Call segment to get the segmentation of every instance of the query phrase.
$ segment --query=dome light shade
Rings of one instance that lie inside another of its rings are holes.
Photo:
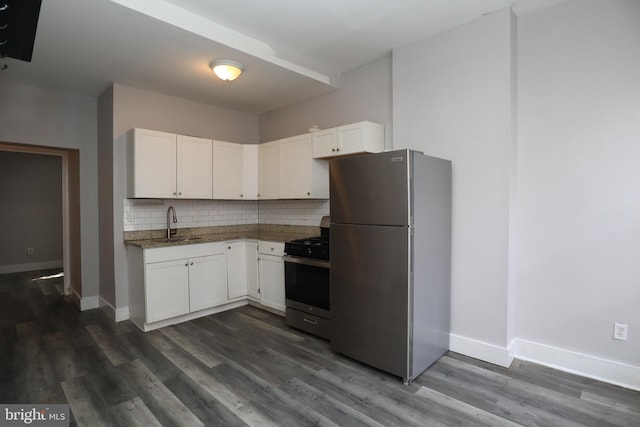
[[[226,81],[232,81],[239,77],[242,72],[244,68],[242,64],[236,61],[224,59],[217,60],[213,60],[208,64],[213,71],[221,80]]]

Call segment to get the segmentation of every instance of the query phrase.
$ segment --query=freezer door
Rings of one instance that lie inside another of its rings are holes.
[[[404,378],[408,377],[409,270],[408,265],[409,241],[409,227],[360,226],[333,224],[331,230],[331,250],[330,294],[332,326],[331,347],[338,352],[380,369]]]
[[[362,224],[377,225],[409,225],[409,165],[411,152],[407,149],[388,152],[333,159],[330,162],[330,215],[332,223]]]

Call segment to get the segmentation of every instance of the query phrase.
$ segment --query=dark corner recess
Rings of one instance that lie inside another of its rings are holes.
[[[9,57],[29,62],[31,62],[37,26],[41,5],[41,0],[0,0],[0,58]],[[5,65],[0,64],[0,68],[5,69]]]

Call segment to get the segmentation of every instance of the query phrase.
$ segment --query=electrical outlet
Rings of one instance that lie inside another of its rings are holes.
[[[615,322],[614,325],[613,339],[618,340],[626,341],[627,339],[628,329],[628,325]]]
[[[34,253],[34,249],[32,248],[27,248],[27,254],[29,255],[33,255]]]

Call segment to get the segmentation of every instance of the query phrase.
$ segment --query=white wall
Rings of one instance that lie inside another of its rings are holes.
[[[62,160],[60,156],[18,152],[0,151],[0,200],[3,206],[2,217],[3,228],[0,249],[0,273],[9,272],[26,271],[46,267],[57,268],[63,266],[62,215]],[[33,254],[27,254],[27,248],[33,248]]]
[[[366,120],[385,125],[385,143],[387,147],[392,147],[391,76],[391,58],[387,57],[341,75],[341,88],[328,94],[319,96],[290,106],[260,115],[260,138],[261,142],[271,141],[290,136],[306,133],[311,126],[316,125],[323,129]]]
[[[508,329],[512,321],[508,305],[511,289],[509,278],[509,207],[512,190],[510,184],[512,152],[514,148],[513,92],[514,66],[513,52],[515,19],[507,8],[464,25],[393,51],[393,98],[394,148],[414,148],[434,156],[452,160],[453,178],[451,349],[503,365],[510,363],[508,348],[510,344]]]
[[[517,335],[528,342],[524,347],[534,357],[547,357],[550,362],[562,366],[570,365],[561,352],[568,351],[634,366],[635,370],[620,370],[613,366],[594,372],[595,376],[614,376],[614,380],[640,388],[640,21],[640,1],[573,0],[558,6],[524,16],[519,21],[519,133],[518,194]],[[613,321],[629,324],[629,338],[626,343],[612,340]],[[600,366],[593,359],[586,367]]]
[[[97,120],[96,116],[97,104],[96,99],[73,94],[14,84],[0,84],[0,141],[72,149],[78,149],[80,154],[80,200],[82,263],[82,298],[97,297],[99,288],[98,236],[97,171]]]
[[[640,79],[640,2],[628,0],[571,0],[552,7],[522,14],[517,20],[505,9],[393,52],[394,147],[412,147],[453,161],[454,198],[452,281],[452,350],[497,363],[510,360],[507,354],[640,390],[640,285],[640,155]],[[628,342],[612,340],[613,321],[629,324]]]

